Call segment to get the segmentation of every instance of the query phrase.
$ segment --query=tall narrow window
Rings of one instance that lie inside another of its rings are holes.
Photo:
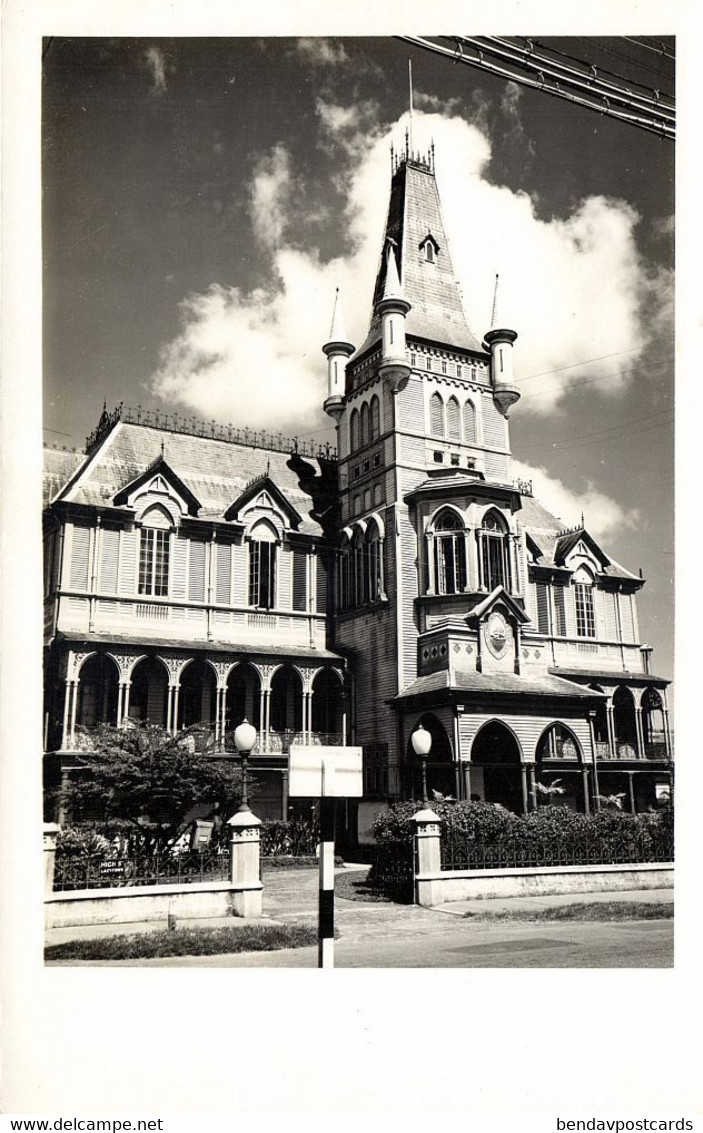
[[[374,395],[370,403],[371,415],[371,440],[377,439],[380,435],[380,404],[378,396]]]
[[[566,620],[565,595],[563,586],[554,585],[553,593],[555,620],[555,633],[559,636],[566,636],[567,631]]]
[[[547,584],[543,583],[535,583],[537,614],[537,628],[540,633],[548,634],[550,631],[549,606],[549,589]]]
[[[353,409],[350,418],[350,451],[353,452],[359,448],[359,415],[357,409]]]
[[[445,511],[439,516],[434,528],[434,544],[436,591],[439,594],[449,594],[460,593],[465,590],[467,581],[466,562],[465,530],[460,518],[455,512]]]
[[[360,419],[361,424],[360,429],[360,442],[362,447],[366,446],[369,442],[369,409],[368,405],[365,401],[361,408]]]
[[[271,609],[275,607],[276,573],[276,535],[268,524],[260,523],[253,531],[249,546],[249,605],[264,609]]]
[[[506,523],[497,511],[491,511],[485,516],[481,531],[482,555],[482,571],[484,587],[490,591],[502,585],[507,591],[511,592],[511,570],[509,537]]]
[[[439,393],[434,393],[430,400],[430,423],[431,433],[436,436],[444,436],[444,408],[443,401]]]
[[[460,415],[458,402],[455,397],[450,397],[447,406],[447,427],[449,439],[457,441],[461,440]]]
[[[379,531],[375,521],[370,524],[367,534],[368,592],[370,601],[375,602],[379,601],[383,594],[383,567],[382,544]]]
[[[463,410],[464,426],[464,439],[467,444],[476,444],[476,410],[472,401],[468,400],[464,404]]]
[[[575,594],[576,616],[576,627],[578,636],[592,638],[596,636],[593,594],[593,583],[589,574],[584,570],[579,570],[575,576],[573,582]]]
[[[138,593],[151,596],[166,596],[168,592],[169,568],[170,534],[171,521],[164,509],[157,507],[151,509],[145,514],[140,535],[139,579]]]

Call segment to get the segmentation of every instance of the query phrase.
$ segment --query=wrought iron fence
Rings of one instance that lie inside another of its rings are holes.
[[[165,852],[121,855],[89,855],[63,852],[59,849],[56,853],[53,891],[61,891],[168,884],[180,884],[229,880],[230,860],[227,849],[214,849],[202,851]]]
[[[376,847],[375,859],[368,877],[368,885],[377,890],[390,899],[403,903],[414,903],[415,850],[414,841],[382,843]]]
[[[656,836],[648,834],[625,841],[606,838],[596,838],[564,844],[531,839],[520,845],[484,845],[468,839],[445,837],[441,840],[441,870],[478,870],[504,868],[512,869],[580,865],[628,864],[673,861],[673,844],[671,839],[663,835]]]

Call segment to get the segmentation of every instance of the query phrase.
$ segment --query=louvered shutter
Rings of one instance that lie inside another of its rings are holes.
[[[100,572],[100,590],[109,593],[116,593],[117,589],[118,573],[119,541],[119,531],[105,528],[102,533],[101,567]]]
[[[538,631],[545,634],[549,633],[549,596],[547,584],[541,583],[536,583],[537,613],[537,625]]]
[[[194,540],[190,544],[189,586],[188,597],[190,601],[205,601],[205,575],[206,543]]]
[[[216,592],[216,600],[218,604],[230,605],[231,583],[231,546],[228,544],[220,544],[217,549]]]
[[[566,636],[567,631],[566,620],[565,595],[563,586],[555,586],[553,592],[554,598],[555,620],[555,633],[560,636]]]
[[[73,531],[70,577],[71,588],[88,589],[89,565],[90,528],[86,526],[78,526],[74,525]]]
[[[464,442],[470,444],[474,444],[476,440],[476,413],[474,405],[471,401],[466,401],[463,408],[464,430]]]
[[[316,561],[317,604],[317,611],[320,613],[325,613],[327,609],[328,579],[329,561],[328,557],[318,553]]]
[[[293,550],[293,609],[299,611],[304,611],[307,607],[307,553],[303,551]]]

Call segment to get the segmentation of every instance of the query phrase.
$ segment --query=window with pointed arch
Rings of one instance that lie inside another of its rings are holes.
[[[352,607],[352,550],[348,537],[344,536],[339,550],[338,561],[338,610],[345,611]]]
[[[452,396],[447,403],[447,426],[448,436],[450,440],[458,441],[461,440],[461,430],[459,404],[456,398]]]
[[[433,435],[443,437],[445,433],[444,422],[444,404],[441,395],[436,392],[432,394],[430,401],[430,430]]]
[[[171,518],[163,507],[156,506],[149,509],[143,516],[140,537],[139,578],[138,593],[144,595],[162,597],[168,595]]]
[[[352,410],[350,421],[350,451],[353,452],[359,448],[359,414],[356,408]]]
[[[276,557],[278,537],[273,528],[266,522],[260,522],[252,529],[249,545],[249,606],[270,610],[276,606]]]
[[[368,600],[368,573],[366,540],[361,530],[357,530],[353,538],[352,545],[353,575],[353,598],[352,605],[356,607],[365,604]]]
[[[365,401],[361,407],[360,416],[360,443],[362,447],[368,445],[370,439],[369,434],[369,406]]]
[[[594,581],[591,573],[584,568],[579,568],[575,573],[572,579],[575,596],[576,618],[576,632],[579,637],[595,638],[596,634],[593,592]]]
[[[483,587],[490,592],[502,585],[509,594],[512,589],[512,578],[509,533],[506,521],[498,511],[492,509],[484,517],[479,534],[481,575]]]
[[[370,424],[371,440],[377,439],[380,435],[381,431],[380,424],[380,404],[378,396],[374,395],[371,400],[370,407]]]
[[[464,439],[467,444],[475,444],[477,439],[476,420],[476,408],[471,400],[467,400],[464,404],[463,408],[464,430]]]
[[[454,594],[463,592],[467,584],[467,572],[465,528],[460,516],[448,509],[439,514],[434,524],[434,558],[435,592],[439,594]]]

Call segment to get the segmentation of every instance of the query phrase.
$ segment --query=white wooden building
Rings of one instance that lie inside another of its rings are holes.
[[[645,580],[614,561],[583,527],[568,530],[533,497],[531,485],[512,480],[508,413],[520,397],[513,374],[515,331],[501,325],[497,310],[480,343],[467,326],[443,222],[432,157],[406,153],[394,160],[387,225],[367,336],[358,349],[348,341],[338,301],[328,343],[328,411],[337,425],[338,454],[297,450],[282,438],[121,410],[104,414],[83,455],[48,450],[46,484],[46,748],[52,768],[71,766],[97,722],[147,717],[173,730],[204,720],[221,747],[245,714],[258,729],[259,814],[287,814],[286,753],[291,739],[364,745],[365,796],[357,819],[361,831],[382,802],[419,793],[410,735],[420,721],[434,736],[428,774],[430,786],[458,798],[480,798],[527,810],[559,779],[567,804],[592,810],[598,795],[620,794],[633,811],[654,805],[669,789],[672,761],[665,680],[651,672],[651,649],[641,644],[635,599]]]

